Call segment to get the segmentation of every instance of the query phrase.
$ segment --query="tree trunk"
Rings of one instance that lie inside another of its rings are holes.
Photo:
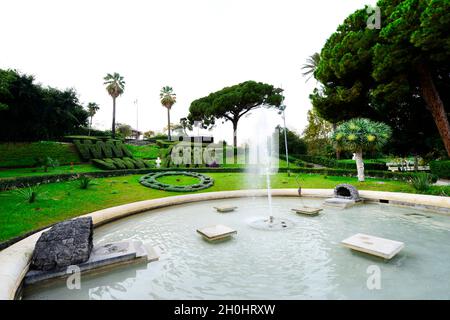
[[[355,157],[357,169],[358,181],[363,182],[365,181],[364,169],[364,165],[362,153],[362,150],[359,150],[355,152]]]
[[[423,97],[426,103],[428,109],[431,113],[435,122],[444,145],[447,152],[448,156],[450,156],[450,126],[447,115],[445,111],[444,105],[435,86],[431,73],[427,64],[424,63],[417,66],[417,68]]]
[[[90,118],[89,127],[88,135],[89,137],[91,133],[92,121],[92,115]]]
[[[116,99],[117,98],[113,97],[113,111],[112,128],[112,137],[115,138],[116,131],[115,128],[115,122],[116,118],[115,120],[116,110]]]
[[[237,121],[233,121],[233,148],[234,162],[236,165],[237,161],[237,129],[238,121],[236,120]]]
[[[340,160],[341,150],[338,148],[336,148],[336,159],[339,160]],[[333,132],[335,132],[337,128],[337,124],[335,123],[332,124],[333,130]]]
[[[171,141],[171,134],[170,119],[170,110],[171,109],[167,108],[168,125],[168,140]]]

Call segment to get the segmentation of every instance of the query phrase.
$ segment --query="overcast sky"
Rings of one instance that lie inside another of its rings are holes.
[[[308,97],[316,84],[314,78],[307,83],[301,74],[301,66],[310,55],[320,50],[327,39],[349,14],[367,4],[375,4],[375,0],[158,0],[131,0],[127,1],[105,0],[0,0],[1,28],[0,69],[12,68],[35,76],[38,82],[62,89],[70,87],[75,88],[82,103],[96,102],[102,107],[94,119],[94,127],[105,129],[110,127],[112,116],[112,102],[103,85],[103,77],[108,73],[118,72],[126,78],[125,94],[118,99],[116,121],[137,127],[136,107],[132,101],[138,100],[139,118],[138,129],[160,131],[167,124],[166,111],[159,103],[159,91],[162,86],[171,85],[177,94],[178,102],[174,105],[171,115],[174,122],[187,115],[189,106],[192,101],[224,87],[248,80],[267,82],[285,89],[287,126],[301,133],[306,124],[306,112],[312,107]],[[252,134],[256,117],[250,117],[240,121],[238,135],[241,140]],[[232,141],[231,123],[227,123],[215,129],[214,136]],[[281,123],[280,117],[273,111],[270,115],[271,124]]]

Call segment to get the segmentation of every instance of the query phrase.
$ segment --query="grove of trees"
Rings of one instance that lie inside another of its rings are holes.
[[[381,29],[371,29],[367,27],[368,14],[366,8],[357,11],[350,15],[327,41],[320,54],[314,76],[322,85],[310,96],[314,107],[320,117],[334,124],[354,118],[362,117],[387,123],[393,130],[392,142],[388,145],[396,154],[422,154],[439,149],[444,150],[445,155],[450,156],[450,128],[448,118],[450,94],[450,2],[446,0],[380,0],[377,4],[381,12]]]
[[[33,76],[20,73],[14,70],[4,70],[0,69],[0,141],[31,141],[59,139],[66,135],[78,133],[81,128],[87,126],[89,116],[88,112],[84,110],[78,99],[77,94],[73,89],[60,90],[50,87],[45,87],[36,83]]]

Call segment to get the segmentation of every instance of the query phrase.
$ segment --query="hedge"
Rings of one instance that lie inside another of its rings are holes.
[[[62,165],[67,165],[73,163],[78,163],[82,162],[75,147],[72,143],[64,143],[41,141],[42,142],[22,143],[0,143],[0,167],[18,168],[19,167],[31,167],[35,165],[37,158],[45,158],[49,157],[57,161]]]
[[[317,164],[330,168],[352,169],[357,166],[353,163],[343,163],[336,160],[325,157],[316,156],[302,155],[296,155],[297,158],[306,162]],[[366,170],[387,170],[386,163],[382,162],[364,162],[364,166]]]
[[[441,178],[450,178],[450,160],[446,160],[444,161],[431,161],[430,164],[430,169],[432,174],[437,176]]]
[[[177,171],[190,171],[202,173],[246,173],[246,168],[166,168],[162,169],[148,168],[143,169],[110,170],[106,171],[86,173],[81,174],[95,178],[102,178],[118,176],[145,174],[154,172]],[[68,173],[66,174],[48,175],[0,179],[0,191],[8,190],[14,188],[30,185],[42,184],[66,181],[78,178],[80,174]],[[356,176],[356,170],[320,168],[293,168],[289,170],[292,173],[318,174],[332,176]],[[415,173],[393,172],[387,171],[365,170],[366,177],[404,181],[408,181],[417,174]],[[278,172],[287,172],[287,168],[280,168]],[[437,181],[437,176],[432,175],[433,181]]]

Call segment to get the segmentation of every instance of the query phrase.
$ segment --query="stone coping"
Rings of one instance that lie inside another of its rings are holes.
[[[135,214],[155,209],[181,204],[201,201],[258,196],[263,197],[267,196],[267,190],[262,189],[258,190],[243,190],[199,193],[146,200],[127,204],[101,210],[85,215],[92,217],[94,226],[95,227]],[[30,236],[14,244],[0,252],[0,300],[10,300],[15,299],[17,290],[20,288],[24,277],[28,270],[32,254],[34,247],[42,232],[49,229],[45,229]],[[432,209],[446,213],[450,213],[450,197],[446,197],[412,194],[392,192],[370,191],[359,191],[361,198],[368,201],[387,202],[392,204],[407,205],[428,209]],[[334,193],[334,189],[302,189],[302,197],[327,198],[333,197]],[[298,189],[274,189],[270,191],[274,197],[298,197]]]

